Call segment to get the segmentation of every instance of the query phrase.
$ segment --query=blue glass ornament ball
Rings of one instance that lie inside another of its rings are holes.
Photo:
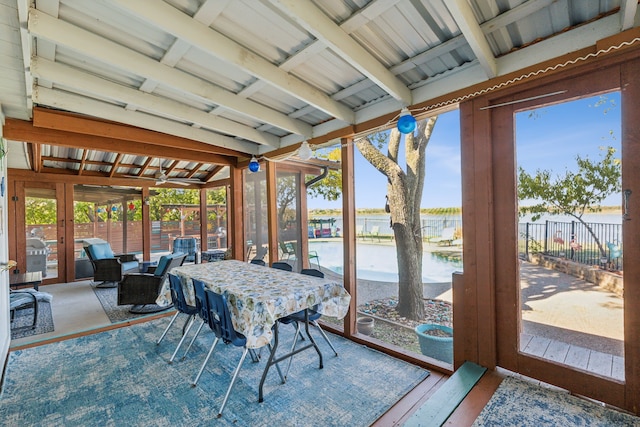
[[[416,127],[416,120],[413,116],[409,115],[404,115],[398,119],[397,128],[401,133],[406,134],[410,133],[414,131]]]

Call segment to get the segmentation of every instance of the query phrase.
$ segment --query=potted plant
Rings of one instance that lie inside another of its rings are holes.
[[[359,317],[357,320],[357,328],[358,332],[363,334],[366,335],[370,335],[373,333],[374,327],[374,320],[372,317],[368,317],[364,316],[366,317]]]
[[[422,354],[429,357],[451,364],[453,363],[453,329],[447,326],[435,324],[421,324],[416,327],[415,331],[418,337],[419,342]]]

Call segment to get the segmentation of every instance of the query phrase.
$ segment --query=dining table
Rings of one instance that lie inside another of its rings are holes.
[[[326,316],[342,319],[347,314],[351,297],[340,282],[331,279],[315,277],[258,265],[236,260],[226,260],[217,262],[184,265],[173,269],[170,273],[178,277],[182,284],[187,303],[195,306],[195,297],[192,279],[201,280],[207,289],[219,294],[225,295],[230,312],[234,329],[246,337],[248,348],[256,349],[269,345],[271,352],[260,383],[259,392],[259,402],[263,400],[262,386],[270,367],[302,351],[312,348],[318,353],[320,368],[322,368],[322,355],[314,339],[309,333],[307,321],[304,326],[310,343],[281,356],[276,357],[278,342],[278,320],[292,314],[303,311],[308,317],[308,310],[312,309]],[[160,305],[171,304],[171,292],[166,284],[161,291],[156,303]]]

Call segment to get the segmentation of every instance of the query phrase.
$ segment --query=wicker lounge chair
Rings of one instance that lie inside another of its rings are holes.
[[[139,271],[139,264],[138,260],[134,254],[125,254],[115,255],[112,250],[110,243],[99,243],[89,244],[85,249],[86,253],[90,260],[94,270],[94,281],[101,281],[96,287],[116,287],[118,282],[122,279],[123,275],[132,272]]]
[[[149,267],[148,273],[136,273],[126,274],[122,280],[118,285],[118,305],[123,305],[134,304],[129,312],[136,313],[151,313],[166,310],[172,306],[160,306],[155,303],[163,284],[169,272],[175,267],[181,266],[185,260],[187,254],[181,253],[176,253],[162,256],[159,261],[157,267]]]

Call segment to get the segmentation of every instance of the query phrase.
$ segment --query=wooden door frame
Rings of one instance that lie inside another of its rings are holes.
[[[73,264],[73,259],[69,260],[67,253],[70,247],[73,254],[73,202],[69,206],[68,199],[73,197],[73,193],[69,196],[65,184],[58,182],[17,181],[9,177],[8,184],[10,202],[9,207],[10,211],[9,220],[9,255],[18,262],[17,269],[22,273],[26,272],[27,257],[26,252],[26,222],[25,218],[26,210],[25,205],[27,188],[38,188],[54,190],[56,194],[57,221],[56,225],[57,245],[57,276],[53,278],[43,277],[43,284],[50,284],[68,281],[69,272],[73,273],[73,266],[68,263]]]
[[[623,185],[640,196],[640,178],[636,159],[640,158],[639,127],[637,118],[640,113],[640,86],[634,78],[640,70],[640,60],[635,60],[576,73],[568,77],[539,80],[535,86],[525,87],[500,97],[490,97],[470,103],[474,109],[483,104],[493,105],[565,90],[564,94],[492,109],[479,114],[487,119],[491,126],[487,131],[491,142],[492,188],[493,224],[501,224],[493,230],[495,286],[496,365],[607,403],[638,413],[640,402],[640,345],[637,339],[640,334],[640,292],[636,283],[629,283],[640,275],[638,263],[632,262],[631,255],[640,253],[637,237],[640,227],[631,221],[625,223],[624,237],[625,245],[625,313],[624,318],[625,340],[625,382],[623,383],[524,354],[519,351],[520,297],[517,245],[517,208],[514,116],[516,111],[548,103],[575,99],[613,90],[621,90],[623,114]],[[639,198],[632,198],[631,213],[640,220]]]

